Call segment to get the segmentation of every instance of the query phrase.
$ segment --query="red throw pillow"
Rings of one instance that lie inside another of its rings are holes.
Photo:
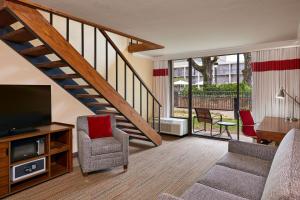
[[[111,123],[111,119],[109,115],[105,116],[91,116],[86,119],[88,120],[89,134],[90,138],[93,139],[107,137],[112,137],[112,130]]]

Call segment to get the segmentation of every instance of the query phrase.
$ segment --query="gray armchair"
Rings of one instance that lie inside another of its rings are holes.
[[[77,123],[78,145],[78,151],[79,163],[81,167],[83,174],[86,175],[90,172],[100,170],[111,168],[119,166],[123,166],[125,171],[127,170],[128,162],[128,157],[129,135],[117,128],[116,127],[116,122],[115,117],[111,114],[111,120],[113,132],[113,137],[100,138],[91,140],[88,134],[89,131],[88,126],[87,116],[81,116],[77,118]]]

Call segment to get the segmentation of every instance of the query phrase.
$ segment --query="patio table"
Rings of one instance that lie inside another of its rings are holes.
[[[219,121],[221,122],[218,122],[216,123],[222,127],[223,125],[225,127],[224,131],[220,133],[220,136],[226,131],[227,134],[230,139],[232,139],[232,137],[228,128],[228,127],[232,126],[236,126],[238,124],[231,122]]]

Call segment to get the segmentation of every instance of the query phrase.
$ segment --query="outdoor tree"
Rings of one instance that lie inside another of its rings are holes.
[[[218,57],[216,56],[214,57],[203,57],[201,58],[202,62],[202,65],[197,64],[194,60],[193,58],[192,61],[192,67],[196,70],[200,72],[203,76],[203,81],[204,85],[210,84],[211,85],[213,81],[213,66],[217,63]]]
[[[252,85],[252,77],[251,60],[251,53],[244,53],[244,69],[242,70],[243,80],[246,83],[250,86]]]

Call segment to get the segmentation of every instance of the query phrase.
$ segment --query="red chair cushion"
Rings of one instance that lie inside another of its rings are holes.
[[[240,110],[239,112],[241,120],[242,120],[242,131],[244,134],[244,135],[252,137],[258,136],[256,134],[256,132],[254,128],[254,121],[251,113],[250,110]]]
[[[109,115],[104,115],[106,116],[91,116],[87,118],[88,122],[89,132],[89,137],[92,139],[107,137],[112,137],[112,132],[111,119]]]
[[[240,110],[239,112],[243,125],[254,125],[254,120],[253,120],[251,112],[248,110]]]

